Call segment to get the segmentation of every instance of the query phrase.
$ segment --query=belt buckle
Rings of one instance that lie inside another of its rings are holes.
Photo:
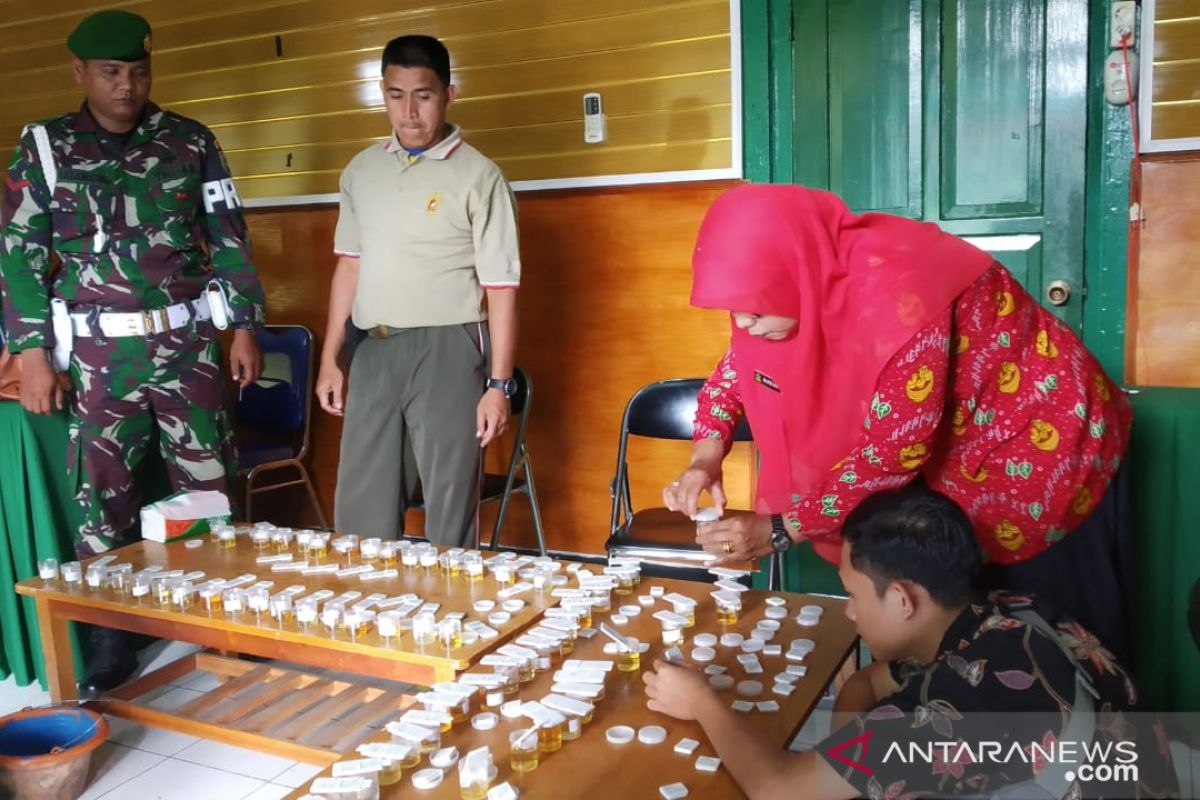
[[[371,338],[382,339],[390,337],[390,330],[389,326],[380,324],[372,327],[368,330],[368,334]]]
[[[157,334],[166,332],[170,330],[169,323],[169,316],[166,309],[143,310],[142,315],[146,335]]]

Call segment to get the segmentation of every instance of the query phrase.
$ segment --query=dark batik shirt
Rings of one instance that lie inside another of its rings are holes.
[[[902,798],[982,796],[1047,775],[1062,775],[1063,798],[1129,798],[1177,796],[1177,783],[1162,727],[1137,710],[1137,690],[1127,672],[1090,632],[1031,597],[996,593],[982,603],[969,605],[948,628],[933,663],[895,662],[889,664],[899,690],[819,744],[816,750],[865,797],[898,800]],[[1088,691],[1095,714],[1089,759],[1072,741],[1080,731],[1070,725],[1079,691]],[[1071,767],[1086,762],[1092,767],[1135,764],[1137,775],[1099,773],[1110,780],[1082,780]],[[1054,637],[1018,616],[1023,611],[1034,611],[1054,630]],[[1063,650],[1070,651],[1086,676],[1081,689],[1075,665]]]

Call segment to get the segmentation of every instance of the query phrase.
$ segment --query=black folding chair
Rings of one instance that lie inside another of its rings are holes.
[[[252,519],[252,503],[255,495],[302,484],[320,525],[326,528],[326,522],[305,464],[308,453],[314,366],[313,336],[306,327],[293,325],[268,325],[259,330],[257,337],[264,359],[263,374],[257,382],[241,391],[235,410],[237,430],[239,476],[245,478],[244,514],[248,521]],[[261,476],[281,470],[293,470],[296,478],[260,485]]]
[[[629,436],[663,440],[691,441],[699,393],[705,381],[701,379],[675,379],[650,384],[637,391],[626,405],[620,430],[616,473],[611,485],[612,500],[610,534],[606,547],[608,555],[636,557],[655,565],[678,571],[703,569],[711,558],[695,542],[695,523],[678,513],[662,507],[653,507],[634,512],[630,491],[627,458]],[[779,556],[772,556],[769,575],[769,588],[777,591],[781,585],[782,565]],[[735,429],[734,442],[752,442],[750,427],[743,416]]]
[[[489,548],[494,551],[499,545],[502,528],[512,495],[523,494],[529,499],[540,555],[546,555],[546,549],[543,525],[525,433],[533,397],[533,389],[531,380],[525,371],[516,366],[513,376],[517,383],[517,392],[510,401],[512,418],[517,424],[516,436],[506,473],[485,473],[481,479],[480,504],[500,503]],[[411,501],[405,505],[409,509],[424,511],[425,507],[422,490],[419,484]]]

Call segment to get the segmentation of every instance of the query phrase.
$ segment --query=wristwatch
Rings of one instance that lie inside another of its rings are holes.
[[[770,519],[771,521],[771,535],[770,540],[773,551],[777,553],[783,553],[790,549],[794,544],[785,527],[782,515],[772,515]]]
[[[486,383],[486,389],[495,389],[500,391],[504,394],[506,398],[511,399],[516,395],[518,388],[517,381],[513,378],[505,379],[489,378]]]

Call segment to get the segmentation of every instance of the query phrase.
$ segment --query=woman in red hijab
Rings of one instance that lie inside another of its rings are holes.
[[[694,255],[693,306],[731,312],[732,345],[700,393],[692,463],[663,493],[668,507],[693,515],[704,490],[722,508],[721,468],[739,415],[746,415],[761,457],[754,514],[732,515],[699,530],[698,543],[730,561],[757,558],[805,541],[832,564],[839,560],[841,521],[869,494],[920,479],[967,510],[996,584],[1015,591],[1036,591],[1097,633],[1112,650],[1124,650],[1126,617],[1122,511],[1114,479],[1126,447],[1132,418],[1129,403],[1070,329],[1042,309],[993,257],[932,225],[880,214],[855,215],[834,195],[793,186],[740,186],[717,199],[702,224]]]

